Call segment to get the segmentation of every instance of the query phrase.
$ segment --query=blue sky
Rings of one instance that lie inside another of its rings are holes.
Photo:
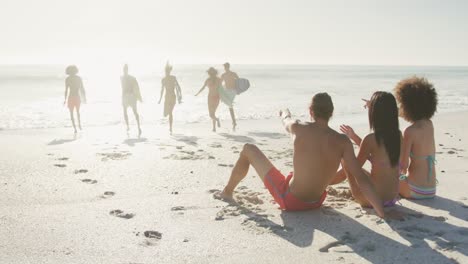
[[[106,0],[28,0],[1,0],[0,19],[1,27],[0,56],[2,63],[58,63],[101,62],[114,63],[126,61],[135,61],[159,64],[168,59],[176,63],[217,63],[228,60],[237,63],[266,64],[329,64],[382,65],[468,65],[468,1],[458,0],[410,0],[406,1],[352,0],[329,0],[325,1],[305,0],[237,0],[233,1],[215,0],[136,0],[132,1]]]

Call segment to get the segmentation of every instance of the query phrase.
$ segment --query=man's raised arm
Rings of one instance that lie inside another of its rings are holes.
[[[293,120],[290,112],[289,109],[284,109],[286,110],[280,110],[280,116],[282,120],[283,124],[284,128],[285,126],[286,131],[292,134],[295,134],[297,127],[298,123],[297,120]]]

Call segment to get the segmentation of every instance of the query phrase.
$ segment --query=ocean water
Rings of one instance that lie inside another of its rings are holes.
[[[438,112],[468,110],[468,67],[364,66],[319,66],[297,65],[233,65],[232,69],[240,76],[251,81],[251,89],[236,98],[235,109],[239,120],[252,120],[276,118],[280,109],[288,107],[295,116],[304,119],[308,118],[308,105],[314,93],[326,91],[332,96],[335,106],[334,123],[367,123],[366,115],[361,98],[369,98],[373,92],[378,90],[391,91],[399,80],[414,75],[424,76],[434,84],[439,94]],[[39,128],[70,127],[68,108],[63,105],[64,97],[64,66],[32,65],[1,65],[0,70],[0,130]],[[88,104],[82,105],[82,126],[103,126],[123,123],[121,102],[120,71],[118,67],[111,68],[94,65],[93,67],[80,67],[80,75],[83,79],[87,93]],[[177,76],[183,92],[183,103],[176,105],[174,115],[175,123],[209,122],[207,103],[207,90],[197,97],[193,96],[202,85],[207,77],[206,70],[210,65],[175,65],[173,74]],[[143,124],[159,124],[168,122],[162,117],[164,104],[157,104],[163,70],[140,67],[134,72],[130,71],[139,81],[144,102],[138,106]],[[230,123],[228,108],[221,103],[217,113],[223,119],[225,124]],[[217,69],[222,71],[220,64]],[[131,121],[133,116],[129,112]]]

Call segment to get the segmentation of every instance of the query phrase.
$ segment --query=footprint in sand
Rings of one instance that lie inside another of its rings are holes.
[[[345,236],[344,234],[338,241],[330,242],[318,250],[321,252],[323,252],[328,253],[330,249],[336,247],[341,246],[347,244],[351,244],[357,241],[354,237],[353,238],[349,232],[345,232]]]
[[[440,222],[444,222],[448,219],[446,217],[440,216],[436,216],[432,217],[432,219]]]
[[[95,184],[98,182],[96,180],[88,179],[82,179],[80,180],[84,183],[91,184]]]
[[[86,169],[78,169],[80,170],[76,170],[75,169],[74,174],[86,173],[89,171]]]
[[[231,168],[235,166],[232,164],[218,164],[218,166],[223,167],[231,167]]]
[[[209,145],[207,145],[213,148],[222,148],[222,145],[219,143],[213,143]]]
[[[145,246],[155,246],[158,241],[162,238],[162,233],[161,233],[157,231],[153,231],[149,230],[150,231],[144,231],[143,234],[146,238],[140,245]],[[139,236],[139,233],[137,233],[137,236]]]
[[[176,207],[172,207],[171,210],[172,211],[183,211],[187,209],[183,206],[174,206]]]
[[[65,161],[69,160],[69,158],[67,157],[61,157],[63,158],[59,158],[56,160]]]
[[[132,213],[126,213],[121,210],[117,209],[118,210],[113,210],[108,213],[111,215],[117,217],[126,219],[130,219],[134,217],[136,215]]]
[[[54,164],[55,167],[63,168],[67,166],[64,164]]]
[[[160,240],[162,237],[162,233],[161,233],[157,231],[144,231],[144,236],[148,238],[153,239]]]
[[[111,191],[107,191],[102,194],[104,195],[101,195],[101,198],[106,199],[111,197],[115,195],[115,192]]]

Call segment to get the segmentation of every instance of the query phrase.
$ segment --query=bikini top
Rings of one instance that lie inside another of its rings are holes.
[[[410,152],[410,157],[414,159],[423,160],[427,160],[429,172],[428,173],[427,181],[430,182],[431,179],[433,175],[433,169],[436,162],[435,155],[435,154],[424,156],[417,156],[412,153],[414,152]]]

